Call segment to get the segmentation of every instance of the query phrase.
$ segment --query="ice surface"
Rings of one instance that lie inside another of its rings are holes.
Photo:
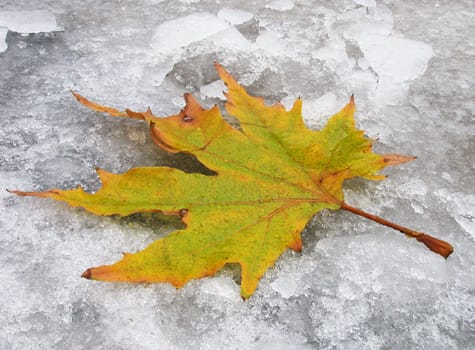
[[[302,98],[305,123],[316,129],[355,94],[358,123],[375,142],[375,151],[418,155],[417,161],[385,171],[390,177],[383,182],[349,181],[344,188],[348,203],[412,228],[424,231],[454,243],[455,253],[447,260],[429,252],[419,242],[345,212],[321,212],[305,229],[303,253],[286,252],[264,276],[254,296],[244,303],[239,296],[239,270],[234,266],[223,269],[217,276],[195,281],[178,290],[167,284],[141,286],[92,282],[79,277],[86,267],[115,262],[124,251],[134,252],[182,225],[177,219],[148,213],[125,218],[97,217],[52,201],[16,197],[0,191],[0,299],[0,349],[475,349],[475,179],[475,114],[475,68],[473,7],[469,1],[301,1],[167,1],[155,0],[106,2],[18,0],[3,2],[0,12],[0,104],[2,108],[0,135],[0,179],[2,188],[34,190],[83,186],[90,192],[98,188],[95,166],[118,173],[137,166],[171,165],[189,171],[205,171],[192,157],[168,154],[155,148],[145,127],[138,122],[106,117],[84,109],[69,95],[72,89],[94,100],[120,108],[143,110],[148,106],[159,116],[178,112],[183,105],[182,93],[191,91],[205,106],[222,105],[224,87],[213,68],[214,59],[222,63],[254,94],[262,96],[268,104],[280,101],[289,108],[298,96]],[[35,34],[21,34],[20,25],[26,28]]]

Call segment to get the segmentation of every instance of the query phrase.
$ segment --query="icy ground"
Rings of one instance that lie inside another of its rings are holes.
[[[164,1],[4,0],[0,2],[0,188],[0,276],[0,349],[463,349],[475,349],[475,119],[475,15],[473,0],[407,1],[344,0],[332,1],[279,0],[267,1]],[[14,197],[3,188],[31,190],[83,186],[88,190],[97,189],[96,166],[118,173],[135,166],[172,165],[191,171],[203,170],[190,157],[168,155],[154,147],[143,124],[133,121],[114,119],[86,110],[71,97],[70,90],[115,107],[141,110],[148,106],[158,115],[174,114],[184,105],[181,96],[186,90],[195,94],[207,106],[221,102],[223,87],[211,65],[217,59],[254,93],[288,105],[298,96],[303,97],[306,122],[312,127],[320,127],[327,116],[342,107],[353,92],[356,96],[358,125],[379,140],[376,151],[417,155],[417,161],[386,171],[391,176],[383,182],[352,181],[346,185],[347,202],[405,225],[430,233],[454,244],[455,252],[447,261],[398,233],[344,212],[325,212],[317,215],[304,232],[304,250],[300,255],[287,252],[263,278],[255,295],[244,303],[239,296],[238,271],[225,268],[217,277],[194,281],[178,291],[169,285],[132,285],[92,282],[79,277],[86,267],[117,261],[123,251],[135,251],[180,225],[176,220],[156,215],[138,215],[126,218],[98,217],[53,201]]]

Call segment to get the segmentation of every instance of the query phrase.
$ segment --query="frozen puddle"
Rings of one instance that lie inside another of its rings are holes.
[[[57,25],[55,15],[47,10],[33,10],[31,11],[0,11],[0,52],[5,51],[8,47],[6,40],[8,30],[24,34],[28,34],[44,32],[61,31],[62,29]]]

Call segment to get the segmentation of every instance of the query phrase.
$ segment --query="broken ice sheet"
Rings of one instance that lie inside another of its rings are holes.
[[[370,65],[378,75],[380,79],[376,99],[379,104],[396,104],[405,96],[408,89],[410,81],[415,79],[423,74],[427,68],[429,60],[433,55],[433,51],[431,47],[425,43],[404,38],[390,37],[375,35],[365,35],[359,37],[358,43],[366,58]]]
[[[244,23],[252,19],[254,15],[250,12],[238,9],[230,8],[223,8],[221,9],[220,9],[217,15],[231,24],[235,25]]]
[[[220,49],[220,48],[224,49],[237,50],[247,53],[253,49],[254,47],[253,43],[248,40],[233,26],[230,27],[211,36],[206,39],[213,43],[213,45]]]
[[[6,44],[6,39],[8,31],[8,28],[2,27],[0,27],[0,52],[1,52],[5,51],[8,47],[7,42]]]
[[[30,11],[0,11],[0,27],[7,27],[9,30],[24,34],[46,32],[59,31],[63,30],[57,25],[55,15],[47,10],[34,10]]]
[[[239,287],[231,278],[227,277],[219,276],[209,278],[205,278],[201,284],[201,289],[204,293],[212,295],[217,297],[222,298],[235,302],[240,301],[235,297],[239,292]]]
[[[46,10],[33,10],[31,11],[0,11],[0,52],[6,51],[8,47],[6,40],[8,30],[24,34],[31,34],[43,32],[61,31],[62,29],[57,24],[54,14]]]
[[[282,297],[287,299],[293,296],[296,292],[298,288],[298,280],[302,277],[298,274],[293,274],[295,275],[281,276],[279,277],[270,284],[273,289],[279,293]]]
[[[447,207],[458,223],[466,232],[470,234],[473,240],[475,241],[475,195],[471,194],[458,192],[452,193],[446,189],[440,189],[434,192],[438,196],[442,202],[447,203]]]
[[[266,9],[267,8],[278,11],[284,11],[291,10],[295,5],[293,1],[289,0],[274,0],[266,4]]]
[[[354,0],[354,1],[356,4],[368,7],[376,7],[376,3],[375,0]]]
[[[224,100],[225,98],[223,91],[227,90],[226,89],[226,87],[223,82],[222,80],[217,80],[213,82],[203,86],[200,89],[200,93],[203,98],[218,98]]]
[[[176,50],[186,46],[194,42],[199,41],[209,36],[229,27],[229,23],[222,19],[210,13],[204,12],[198,12],[161,23],[157,28],[151,42],[152,47],[156,50],[158,54],[171,54]]]

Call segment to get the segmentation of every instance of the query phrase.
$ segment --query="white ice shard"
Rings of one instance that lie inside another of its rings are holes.
[[[289,0],[274,0],[267,4],[266,7],[267,8],[278,11],[284,11],[291,10],[295,5],[293,1]]]
[[[6,37],[8,32],[8,28],[4,27],[0,27],[0,52],[1,52],[5,51],[8,47],[7,43],[6,42]]]
[[[359,45],[367,60],[372,68],[378,75],[380,80],[376,97],[379,104],[397,103],[401,97],[405,96],[408,86],[408,82],[412,81],[423,74],[427,68],[429,60],[433,55],[433,50],[430,46],[422,42],[400,37],[376,35],[361,35],[358,40]]]
[[[284,298],[288,299],[296,294],[296,292],[298,288],[298,280],[301,276],[297,274],[298,275],[294,276],[289,275],[280,277],[271,283],[271,287],[276,291]]]
[[[44,32],[61,31],[62,29],[57,25],[55,15],[51,12],[47,10],[32,10],[28,11],[0,11],[0,27],[6,27],[10,30],[20,33],[37,33]]]
[[[242,10],[231,8],[222,8],[217,14],[219,18],[221,18],[234,25],[245,23],[253,18],[253,14],[250,12]]]
[[[157,28],[151,42],[151,46],[162,54],[169,54],[176,50],[189,45],[194,42],[202,40],[212,35],[229,27],[229,23],[218,17],[207,12],[198,12],[162,23]]]
[[[223,94],[223,92],[226,88],[222,80],[217,80],[213,82],[203,86],[200,89],[200,93],[203,98],[218,98],[223,100],[226,98]]]

